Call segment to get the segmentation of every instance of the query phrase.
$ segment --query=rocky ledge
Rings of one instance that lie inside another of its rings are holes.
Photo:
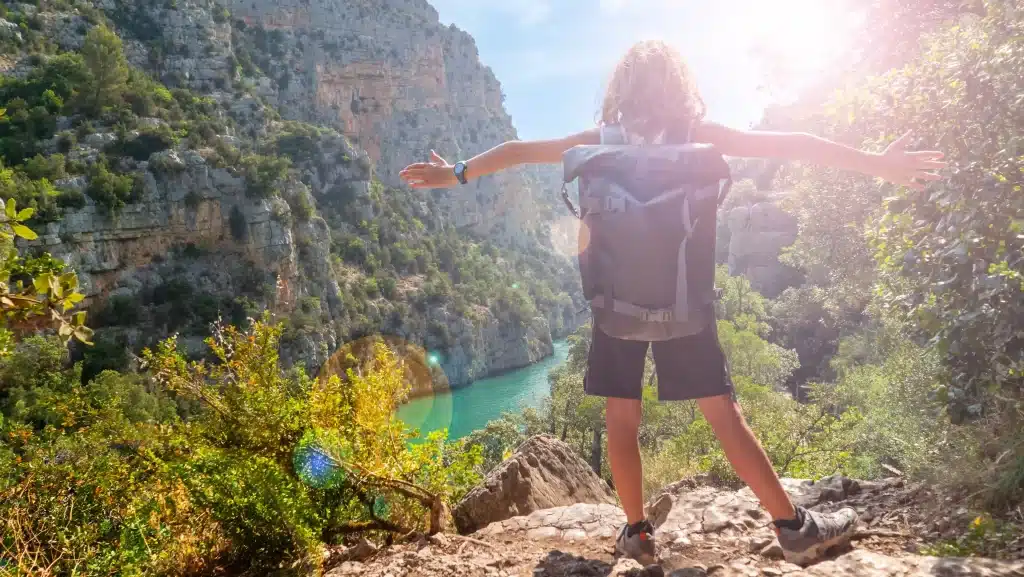
[[[580,575],[594,576],[625,575],[632,577],[778,576],[807,577],[842,576],[889,577],[1024,577],[1024,563],[980,558],[938,558],[914,554],[924,534],[910,510],[914,501],[929,498],[919,488],[906,485],[900,478],[870,483],[836,476],[817,481],[784,479],[785,485],[797,502],[812,509],[827,510],[849,505],[860,511],[862,524],[850,547],[807,569],[784,562],[766,516],[749,490],[711,486],[706,480],[684,480],[664,488],[648,502],[649,516],[655,521],[660,548],[658,564],[644,568],[632,561],[613,557],[613,538],[625,519],[620,508],[606,501],[602,490],[573,504],[536,510],[529,513],[493,521],[470,535],[438,534],[378,551],[366,546],[339,552],[338,561],[326,575],[413,576],[436,577],[519,575],[537,577]],[[488,493],[496,500],[494,510],[507,511],[508,488],[495,490],[498,479],[547,479],[537,483],[509,482],[507,486],[537,486],[535,501],[554,500],[571,501],[578,488],[569,476],[550,483],[550,474],[580,475],[585,486],[592,472],[578,472],[576,458],[555,438],[530,439],[509,461],[489,476],[483,487],[466,498],[479,508]],[[563,467],[540,461],[564,450],[569,457]]]

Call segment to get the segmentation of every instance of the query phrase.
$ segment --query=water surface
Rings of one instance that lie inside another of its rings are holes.
[[[494,377],[485,378],[457,390],[414,399],[398,409],[398,416],[412,428],[419,428],[422,435],[443,428],[449,428],[449,438],[457,439],[483,428],[490,421],[498,418],[505,412],[517,412],[529,407],[538,408],[551,391],[547,379],[549,371],[564,362],[567,358],[569,345],[565,340],[553,342],[554,354],[532,365]]]

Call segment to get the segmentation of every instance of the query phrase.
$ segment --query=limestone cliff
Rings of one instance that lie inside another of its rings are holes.
[[[386,184],[398,184],[397,171],[413,160],[425,159],[431,149],[451,159],[467,157],[517,135],[505,109],[500,84],[490,69],[481,63],[473,37],[454,26],[441,26],[437,13],[426,0],[349,1],[335,0],[232,0],[223,4],[210,0],[178,0],[172,9],[164,1],[131,3],[121,0],[101,0],[133,38],[133,62],[153,67],[164,82],[206,91],[224,88],[240,78],[286,118],[334,126],[369,154],[378,175]],[[456,226],[519,244],[540,236],[545,245],[557,195],[557,174],[550,169],[524,168],[478,179],[470,187],[446,193],[445,213]]]

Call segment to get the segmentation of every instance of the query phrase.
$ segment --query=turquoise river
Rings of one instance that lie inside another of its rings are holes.
[[[412,428],[419,428],[422,434],[447,427],[451,439],[461,438],[485,426],[489,421],[499,418],[504,412],[517,412],[529,407],[539,407],[550,391],[547,378],[549,371],[564,362],[567,357],[569,345],[566,341],[554,341],[554,354],[539,362],[521,369],[477,381],[468,386],[431,396],[414,399],[398,409],[398,416]]]

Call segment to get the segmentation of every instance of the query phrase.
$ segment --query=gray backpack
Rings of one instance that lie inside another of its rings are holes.
[[[730,167],[712,145],[691,143],[689,137],[684,144],[631,144],[628,134],[618,126],[604,126],[600,145],[578,145],[563,155],[564,177],[562,196],[568,207],[581,221],[579,236],[579,263],[584,295],[591,305],[595,326],[611,337],[642,341],[662,341],[699,333],[714,320],[716,211],[731,186]],[[579,211],[568,197],[567,185],[578,179]]]

